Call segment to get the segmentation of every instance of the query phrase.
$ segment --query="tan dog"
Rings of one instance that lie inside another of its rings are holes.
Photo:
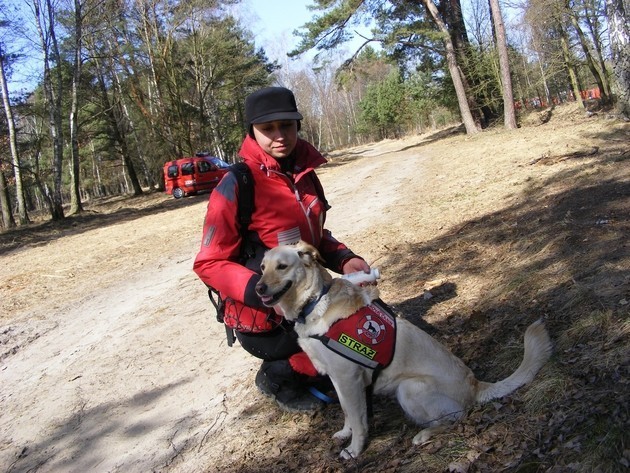
[[[297,246],[280,246],[267,252],[261,266],[263,274],[256,289],[264,304],[268,306],[278,305],[288,320],[295,320],[300,345],[310,358],[318,371],[329,376],[336,390],[345,418],[343,429],[333,435],[337,439],[351,439],[350,445],[341,452],[341,458],[356,458],[363,450],[367,441],[368,423],[366,388],[372,381],[373,370],[356,363],[326,347],[320,339],[312,337],[324,335],[336,321],[347,318],[379,297],[375,286],[360,287],[340,278],[334,279],[319,263],[320,257],[316,249],[301,241]],[[481,403],[504,396],[530,381],[549,358],[551,351],[551,342],[542,322],[538,321],[528,327],[524,341],[525,353],[521,364],[513,374],[504,380],[494,383],[479,381],[468,367],[436,340],[406,320],[397,318],[398,327],[393,360],[380,373],[373,388],[375,394],[395,396],[406,414],[419,425],[427,426],[414,437],[413,444],[425,443],[434,433],[444,430],[449,424],[462,417],[475,401]],[[308,313],[303,312],[308,306]]]

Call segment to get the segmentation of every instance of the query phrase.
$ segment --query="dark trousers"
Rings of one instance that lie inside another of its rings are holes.
[[[285,360],[295,353],[302,351],[297,342],[297,334],[290,323],[284,321],[281,325],[269,332],[253,333],[247,333],[236,331],[236,337],[243,348],[248,352],[254,356],[265,361]]]

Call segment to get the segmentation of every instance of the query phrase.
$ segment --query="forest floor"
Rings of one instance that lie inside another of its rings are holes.
[[[338,404],[311,415],[283,413],[257,391],[253,382],[259,363],[238,346],[228,347],[203,286],[191,270],[200,241],[207,194],[179,200],[157,193],[89,203],[86,212],[60,223],[46,222],[0,233],[0,472],[362,472],[512,472],[627,471],[630,464],[629,420],[630,302],[630,125],[601,114],[589,117],[571,105],[554,109],[550,116],[530,115],[518,130],[491,129],[472,137],[456,128],[334,152],[319,173],[332,206],[327,222],[334,235],[381,270],[380,295],[404,318],[431,323],[435,337],[463,359],[481,380],[495,381],[509,374],[519,363],[525,326],[544,317],[554,343],[554,355],[531,384],[502,399],[472,409],[464,420],[421,447],[410,442],[418,430],[391,400],[376,398],[368,448],[357,461],[343,462],[331,435],[342,427],[343,417]]]

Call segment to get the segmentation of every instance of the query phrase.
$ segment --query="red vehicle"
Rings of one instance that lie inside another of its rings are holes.
[[[177,199],[204,191],[211,191],[218,183],[226,172],[230,166],[219,158],[211,156],[205,153],[199,153],[195,156],[182,158],[164,163],[165,192],[172,195]]]

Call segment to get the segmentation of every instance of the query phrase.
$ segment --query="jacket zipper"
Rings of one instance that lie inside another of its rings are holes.
[[[314,200],[312,204],[307,209],[302,202],[298,191],[296,186],[288,176],[283,173],[270,169],[263,165],[261,165],[261,169],[265,171],[268,177],[271,172],[279,176],[288,183],[289,186],[293,191],[296,201],[299,205],[305,217],[306,221],[308,225],[311,236],[313,242],[317,241],[314,230],[309,217],[310,211],[312,206],[316,204],[318,197]]]

